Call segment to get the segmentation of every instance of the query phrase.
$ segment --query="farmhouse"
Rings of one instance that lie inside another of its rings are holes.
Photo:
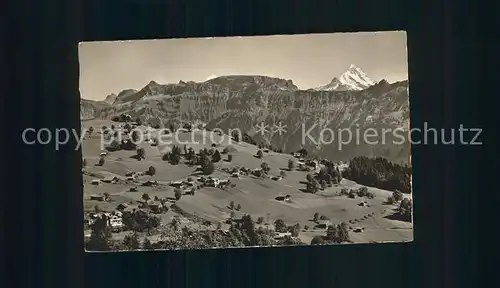
[[[91,181],[91,184],[94,185],[99,185],[100,184],[100,180],[99,179],[95,179]]]
[[[118,177],[114,176],[116,177],[107,177],[101,180],[102,182],[109,183],[116,183],[118,181]]]
[[[271,179],[275,181],[279,181],[283,179],[281,176],[272,176]]]
[[[329,220],[319,220],[317,225],[316,226],[316,227],[321,229],[325,229],[332,224],[331,223]]]
[[[291,232],[285,232],[281,233],[276,233],[274,237],[275,240],[282,239],[286,237],[291,237]]]
[[[119,211],[124,211],[128,206],[128,204],[124,203],[122,203],[120,204],[115,208]]]
[[[108,153],[106,152],[101,152],[100,155],[102,157],[104,157],[108,155]]]
[[[103,201],[105,201],[105,196],[103,195],[91,195],[90,198],[90,200]]]

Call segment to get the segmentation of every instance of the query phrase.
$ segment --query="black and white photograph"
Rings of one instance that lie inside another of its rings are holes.
[[[242,248],[399,242],[413,242],[411,141],[406,31],[401,31],[368,32],[238,37],[138,40],[79,43],[81,136],[85,251],[92,252]]]

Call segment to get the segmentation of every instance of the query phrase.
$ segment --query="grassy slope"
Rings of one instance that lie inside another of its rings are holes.
[[[372,207],[361,207],[357,205],[363,199],[349,199],[344,196],[335,196],[341,188],[355,188],[360,186],[345,178],[339,186],[329,188],[314,195],[299,191],[306,186],[298,182],[306,179],[306,172],[292,171],[280,182],[269,179],[256,179],[250,176],[232,180],[237,186],[226,191],[214,188],[203,188],[193,196],[184,196],[176,204],[186,212],[197,215],[214,222],[227,219],[230,211],[227,207],[230,201],[242,206],[241,213],[250,213],[255,220],[258,216],[269,217],[272,223],[276,219],[282,219],[288,224],[315,225],[310,220],[315,212],[325,215],[334,223],[347,222],[354,219],[359,219],[373,212],[374,216],[350,226],[363,226],[367,230],[363,233],[351,233],[351,239],[355,242],[412,240],[411,224],[385,219],[393,208],[382,204],[391,192],[373,188],[367,188],[377,195],[374,199],[368,201]],[[146,151],[146,159],[141,161],[133,160],[134,151],[122,151],[110,152],[103,167],[94,166],[100,155],[100,136],[97,132],[102,125],[111,126],[112,122],[104,120],[92,120],[81,122],[84,129],[92,125],[95,130],[93,137],[85,139],[82,147],[84,156],[87,160],[86,174],[90,173],[94,176],[84,175],[84,205],[87,211],[96,205],[107,210],[114,209],[119,203],[140,200],[143,193],[147,193],[152,197],[173,197],[173,188],[165,185],[158,187],[138,187],[138,192],[128,192],[129,188],[139,184],[125,182],[117,184],[104,183],[98,186],[90,184],[92,179],[114,175],[123,177],[128,171],[143,172],[151,165],[156,167],[156,176],[142,176],[140,180],[151,179],[161,181],[177,180],[188,177],[196,168],[181,164],[173,166],[161,160],[161,155],[170,149],[172,145],[153,147],[146,143],[140,144]],[[266,153],[263,160],[253,157],[259,148],[245,143],[231,143],[238,152],[233,153],[233,163],[222,162],[216,164],[215,177],[228,178],[229,175],[219,170],[224,167],[244,166],[248,168],[258,168],[263,161],[267,162],[272,169],[270,174],[278,175],[281,168],[286,168],[290,155],[273,153]],[[114,201],[109,203],[88,200],[88,194],[110,193]],[[207,134],[204,146],[202,132],[196,132],[195,138],[200,144],[191,145],[196,151],[203,147],[210,147],[211,142]],[[301,233],[302,241],[309,242],[316,235],[324,234],[324,231]],[[292,203],[279,202],[273,199],[278,195],[290,194]],[[173,217],[173,211],[162,216],[166,223]],[[180,141],[189,140],[189,134],[182,134]],[[224,139],[222,146],[229,144],[227,135]],[[213,136],[214,141],[219,141],[219,136]],[[224,160],[226,155],[221,155]]]

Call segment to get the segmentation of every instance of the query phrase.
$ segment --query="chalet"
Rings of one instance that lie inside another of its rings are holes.
[[[136,175],[136,172],[130,171],[132,172],[128,172],[124,175],[127,177],[131,177]]]
[[[135,177],[131,176],[129,176],[125,179],[128,181],[134,181],[135,179]]]
[[[290,201],[291,199],[290,195],[286,195],[284,199],[286,201]]]
[[[104,157],[108,155],[108,153],[106,152],[101,152],[100,155],[102,157]]]
[[[154,181],[148,180],[144,182],[140,185],[150,187],[156,185],[157,183],[157,181]]]
[[[103,195],[91,195],[90,198],[90,200],[102,201],[106,201],[107,199],[107,197]]]
[[[118,177],[114,176],[116,177],[107,177],[101,180],[102,182],[109,183],[116,183],[118,181]]]
[[[324,229],[329,228],[327,227],[331,225],[331,222],[328,220],[319,220],[317,225],[315,226],[320,229]]]
[[[100,184],[100,180],[99,179],[95,179],[91,181],[91,184],[94,185],[99,185]]]
[[[240,174],[237,172],[233,172],[231,175],[231,177],[235,178],[239,178]]]
[[[160,213],[162,208],[163,208],[163,204],[161,202],[157,201],[152,201],[154,202],[150,202],[148,205],[152,213]]]
[[[283,179],[281,176],[272,176],[271,179],[275,181],[279,181]]]
[[[285,201],[285,196],[281,195],[277,196],[274,198],[278,201]]]
[[[293,152],[295,153],[292,153],[292,156],[296,158],[298,158],[302,157],[302,154],[297,152]]]
[[[176,180],[178,181],[172,181],[170,182],[170,186],[176,187],[180,187],[182,186],[184,181],[180,180]]]
[[[353,229],[353,232],[358,233],[364,232],[364,228],[362,227],[357,227]]]
[[[128,204],[124,203],[119,204],[116,208],[118,211],[124,211],[127,207],[128,209]]]
[[[368,207],[369,206],[367,202],[365,201],[363,201],[359,203],[358,206],[364,207]]]
[[[275,240],[282,239],[286,237],[291,237],[291,232],[285,232],[281,233],[276,233],[274,237]]]
[[[137,192],[137,190],[138,192],[137,187],[132,187],[128,190],[131,192]]]
[[[219,184],[219,179],[216,178],[208,177],[204,183],[206,185],[210,187],[217,187]]]

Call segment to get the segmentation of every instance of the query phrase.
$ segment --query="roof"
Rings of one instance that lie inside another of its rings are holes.
[[[319,220],[318,223],[320,225],[329,225],[331,222],[328,220]]]

